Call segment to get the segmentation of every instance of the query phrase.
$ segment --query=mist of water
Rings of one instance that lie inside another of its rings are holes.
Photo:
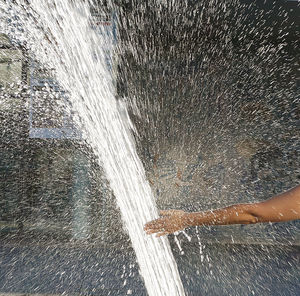
[[[106,38],[98,34],[91,28],[89,7],[88,3],[83,3],[60,0],[48,1],[32,0],[29,6],[23,1],[17,1],[13,4],[2,2],[2,7],[11,18],[9,27],[0,29],[8,31],[16,38],[22,41],[26,41],[28,47],[39,61],[51,68],[55,69],[57,78],[63,88],[67,91],[84,129],[84,135],[93,147],[101,162],[116,198],[123,218],[124,224],[129,234],[140,267],[140,271],[149,295],[184,295],[184,291],[176,265],[167,238],[154,238],[146,235],[143,230],[144,223],[157,217],[157,211],[154,199],[149,185],[146,179],[143,166],[136,152],[135,145],[132,135],[133,128],[126,110],[126,105],[116,100],[111,73],[105,63],[105,51],[110,44]]]

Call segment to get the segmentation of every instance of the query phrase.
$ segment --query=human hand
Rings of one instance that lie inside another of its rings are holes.
[[[144,229],[148,235],[149,234],[157,233],[156,236],[157,237],[168,234],[173,233],[177,231],[182,230],[188,226],[190,226],[188,224],[187,213],[181,210],[163,210],[165,211],[160,211],[160,218],[154,220],[147,223],[146,224],[144,228]]]

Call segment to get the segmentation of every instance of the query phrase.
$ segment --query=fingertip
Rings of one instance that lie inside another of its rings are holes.
[[[146,234],[151,234],[159,232],[158,231],[154,229],[150,229],[146,231]]]
[[[164,232],[156,234],[156,237],[160,237],[168,234],[168,232]]]

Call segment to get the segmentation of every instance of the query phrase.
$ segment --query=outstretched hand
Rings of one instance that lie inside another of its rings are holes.
[[[163,210],[165,211],[160,211],[160,218],[154,220],[147,223],[146,224],[144,228],[144,229],[148,235],[149,234],[157,233],[156,236],[158,237],[160,236],[169,234],[178,231],[182,230],[188,226],[188,221],[186,217],[186,212],[185,212],[181,210]]]

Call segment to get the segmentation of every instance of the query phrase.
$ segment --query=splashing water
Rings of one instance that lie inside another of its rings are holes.
[[[157,217],[157,211],[150,187],[146,180],[142,164],[136,152],[135,145],[131,135],[132,125],[127,114],[126,107],[115,99],[111,74],[104,63],[105,57],[104,48],[107,40],[91,29],[89,4],[62,0],[46,1],[33,0],[28,7],[24,1],[16,1],[17,4],[0,3],[7,15],[18,16],[17,20],[11,17],[12,24],[10,28],[14,28],[13,36],[20,40],[27,41],[27,45],[40,61],[50,67],[56,69],[56,75],[62,86],[69,93],[74,109],[78,112],[80,119],[83,123],[86,137],[94,148],[95,152],[101,160],[115,195],[140,266],[140,271],[149,295],[184,295],[184,291],[176,265],[167,238],[154,238],[146,235],[143,230],[143,225],[148,221]]]

